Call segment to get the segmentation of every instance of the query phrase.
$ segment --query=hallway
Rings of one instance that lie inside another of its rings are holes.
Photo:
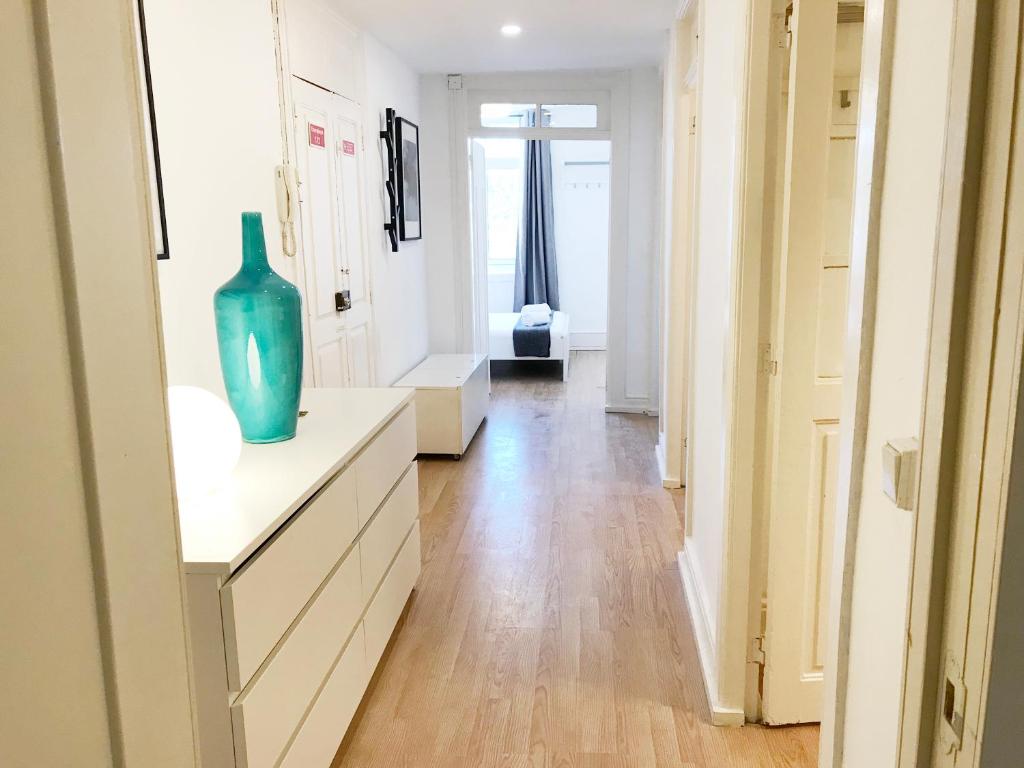
[[[818,727],[721,729],[710,726],[696,650],[675,563],[682,537],[675,499],[661,488],[654,460],[655,418],[604,413],[604,353],[574,353],[571,380],[564,386],[556,373],[529,367],[493,377],[490,415],[462,461],[422,459],[419,466],[424,566],[417,590],[336,760],[335,767],[456,766],[616,766],[701,768],[804,767],[816,766]]]

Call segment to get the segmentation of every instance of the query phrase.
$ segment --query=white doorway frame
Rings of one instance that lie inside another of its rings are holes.
[[[735,332],[728,353],[729,420],[726,425],[726,496],[724,506],[723,599],[717,632],[717,668],[704,676],[715,683],[711,704],[720,708],[715,722],[736,725],[759,718],[758,701],[748,666],[755,661],[753,642],[760,634],[760,575],[752,569],[753,555],[762,542],[754,539],[757,517],[756,445],[758,432],[757,383],[761,368],[761,270],[772,243],[765,242],[763,192],[766,181],[765,131],[768,114],[770,51],[776,44],[772,0],[759,0],[752,4],[744,73],[745,95],[739,157],[740,177],[737,224],[740,243],[739,263],[734,278],[730,315]],[[860,90],[862,97],[857,127],[858,141],[847,324],[849,330],[844,351],[844,380],[832,578],[822,731],[821,767],[827,768],[842,751],[841,723],[845,705],[848,627],[855,552],[846,542],[855,542],[860,502],[860,472],[864,458],[877,275],[878,227],[885,156],[895,14],[893,0],[869,0],[865,19]]]
[[[54,393],[19,452],[47,439],[46,462],[38,466],[31,502],[5,512],[31,520],[13,530],[26,532],[39,573],[12,570],[17,563],[5,560],[7,588],[35,595],[32,611],[44,615],[53,635],[32,649],[31,667],[39,674],[28,696],[13,703],[18,689],[7,688],[5,706],[16,705],[18,714],[1,728],[4,737],[29,720],[43,725],[50,742],[42,750],[31,727],[15,734],[3,753],[48,762],[42,752],[67,749],[60,761],[93,765],[198,765],[179,529],[171,457],[152,204],[143,115],[143,77],[139,70],[138,27],[132,2],[98,0],[90,3],[33,3],[9,15],[2,36],[12,90],[3,90],[13,107],[9,151],[23,156],[0,180],[5,200],[15,201],[11,216],[31,207],[24,234],[31,238],[21,258],[34,278],[21,287],[37,312],[52,309],[33,341],[60,363],[40,368],[41,357],[4,358],[21,369],[11,379],[10,408],[34,408],[27,389]],[[29,642],[40,629],[29,612],[5,618],[4,651]],[[34,508],[60,504],[62,533],[46,529],[45,517],[33,518]],[[77,622],[60,603],[66,596],[77,602]],[[72,481],[80,484],[74,494],[62,495]],[[19,664],[16,655],[5,653],[5,662]]]
[[[684,488],[692,477],[688,440],[692,432],[690,420],[693,308],[692,292],[694,259],[697,245],[696,186],[699,177],[700,135],[697,129],[697,112],[700,101],[700,0],[685,0],[678,7],[670,36],[666,70],[663,74],[663,204],[661,240],[661,274],[659,348],[660,392],[659,413],[659,437],[656,453],[663,486],[667,488]]]
[[[486,352],[488,336],[486,265],[473,248],[470,214],[471,187],[468,146],[471,138],[600,139],[611,141],[611,164],[609,234],[609,303],[629,283],[630,181],[630,71],[616,71],[605,73],[523,73],[450,76],[449,82],[449,116],[453,189],[454,274],[458,348],[464,352]],[[479,126],[479,104],[485,101],[504,103],[552,103],[552,97],[559,103],[597,103],[600,107],[598,128],[588,129],[537,128],[531,129],[499,129]],[[625,359],[627,344],[625,323],[608,323],[606,412],[657,413],[657,403],[649,392],[642,395],[627,393]],[[657,356],[652,349],[652,376],[657,377]],[[600,118],[602,104],[607,117]]]
[[[1006,523],[1009,507],[1019,505],[1021,481],[1021,344],[1024,313],[1019,214],[1022,188],[1020,4],[1003,0],[961,0],[956,5],[949,98],[924,401],[922,407],[922,443],[908,613],[908,635],[900,716],[899,768],[958,765],[1006,765],[1019,751],[1015,732],[1019,695],[1019,648],[993,645],[999,630],[996,610],[1017,616],[1019,605],[997,605],[1002,584],[1000,560],[1004,546],[1014,547],[1012,560],[1002,559],[1003,570],[1020,558],[1019,527],[1010,539]],[[961,718],[962,740],[939,717],[945,679],[960,683],[952,710]],[[1000,703],[990,702],[992,665],[1008,660]],[[991,744],[983,743],[992,721]]]
[[[376,324],[375,290],[377,265],[387,237],[383,231],[372,226],[371,206],[383,201],[383,184],[374,185],[372,168],[375,163],[379,173],[386,163],[378,133],[383,127],[383,116],[371,112],[367,106],[365,60],[362,32],[331,8],[317,0],[271,0],[277,68],[281,127],[282,162],[295,169],[299,167],[295,128],[296,109],[293,87],[296,82],[303,81],[357,105],[361,113],[362,143],[357,148],[362,160],[360,218],[368,277],[367,286],[373,330],[370,348],[370,384],[377,387],[381,361],[380,345]],[[296,282],[306,304],[308,266],[302,239],[301,215],[296,215],[290,235],[295,247]],[[303,338],[303,378],[312,387],[314,380],[312,365],[313,349],[309,314],[304,307],[302,314]],[[292,50],[302,43],[303,61],[293,67]]]

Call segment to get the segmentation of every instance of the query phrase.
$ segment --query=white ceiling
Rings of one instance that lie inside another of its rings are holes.
[[[657,63],[661,59],[677,0],[473,0],[328,0],[346,18],[384,43],[416,70],[427,73],[459,73],[559,69],[615,68]],[[524,29],[518,38],[506,39],[499,34],[501,25],[515,22]]]

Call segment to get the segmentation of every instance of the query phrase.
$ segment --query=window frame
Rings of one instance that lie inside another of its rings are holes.
[[[482,89],[468,91],[467,96],[467,105],[469,113],[469,135],[473,138],[575,139],[611,139],[611,93],[607,90],[592,90]],[[597,111],[596,126],[591,128],[567,127],[495,127],[482,125],[481,109],[484,104],[504,104],[533,104],[539,115],[542,105],[594,105]]]

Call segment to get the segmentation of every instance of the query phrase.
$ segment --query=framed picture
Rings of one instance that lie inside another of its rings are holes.
[[[153,222],[156,246],[156,259],[161,260],[170,258],[160,160],[152,82],[143,0],[138,0],[136,5],[138,38],[137,50],[140,68],[143,75],[143,115],[149,175]]]
[[[397,163],[399,199],[399,236],[402,241],[422,239],[420,170],[419,151],[419,130],[417,125],[403,118],[397,118],[396,123],[396,141],[398,149]]]

